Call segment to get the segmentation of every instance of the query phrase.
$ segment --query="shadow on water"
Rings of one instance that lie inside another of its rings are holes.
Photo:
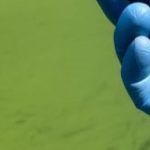
[[[89,126],[81,128],[74,130],[68,132],[62,135],[63,138],[69,138],[80,134],[86,132],[90,130],[95,126],[92,125],[90,126]]]
[[[88,101],[92,99],[94,99],[100,95],[108,89],[108,85],[107,82],[103,81],[93,89],[94,90],[90,92],[92,93],[88,93],[90,94],[86,96],[88,97],[85,97],[84,101]]]
[[[19,119],[21,120],[17,120],[15,123],[18,125],[24,124],[27,120],[23,119]]]
[[[115,147],[110,147],[106,150],[117,150],[117,148]]]
[[[142,143],[139,149],[140,150],[150,150],[150,139],[146,140],[143,144]]]

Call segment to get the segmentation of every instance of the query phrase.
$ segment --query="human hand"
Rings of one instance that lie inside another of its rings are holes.
[[[140,0],[140,2],[137,0],[97,0],[106,15],[110,20],[116,27],[114,35],[114,41],[117,54],[121,64],[122,65],[121,72],[122,79],[126,88],[136,107],[141,110],[150,115],[150,38],[149,40],[150,34],[150,0]]]

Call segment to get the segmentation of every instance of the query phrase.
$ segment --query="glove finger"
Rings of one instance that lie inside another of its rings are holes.
[[[125,54],[127,49],[130,44],[136,37],[141,35],[146,36],[148,37],[150,34],[150,7],[147,5],[143,3],[134,3],[125,8],[125,9],[121,15],[117,24],[117,25],[114,36],[114,41],[117,55],[118,55],[120,62],[122,62],[122,60]]]
[[[140,36],[136,38],[135,39],[129,47],[124,57],[122,64],[122,68],[121,73],[123,81],[128,92],[137,108],[138,108],[149,114],[150,114],[150,41],[147,37],[141,36]]]

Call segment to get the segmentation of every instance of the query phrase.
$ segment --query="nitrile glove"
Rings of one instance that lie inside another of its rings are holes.
[[[139,2],[132,0],[126,1],[128,0],[98,0],[98,2],[107,16],[111,21],[112,23],[116,25],[116,28],[114,36],[114,41],[117,54],[121,64],[121,73],[122,79],[126,88],[136,107],[141,110],[150,115],[150,39],[149,41],[150,33],[150,10],[149,3],[150,5],[150,0],[142,0]]]

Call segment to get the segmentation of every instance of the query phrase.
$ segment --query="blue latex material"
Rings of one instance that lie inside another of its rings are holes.
[[[116,51],[122,67],[121,68],[121,73],[122,79],[126,88],[136,107],[141,110],[148,114],[150,114],[150,38],[149,40],[150,32],[150,10],[149,3],[150,1],[146,0],[145,0],[138,2],[131,2],[133,3],[121,0],[100,0],[98,1],[107,17],[111,20],[110,21],[116,25],[116,27],[114,35],[114,40]]]

